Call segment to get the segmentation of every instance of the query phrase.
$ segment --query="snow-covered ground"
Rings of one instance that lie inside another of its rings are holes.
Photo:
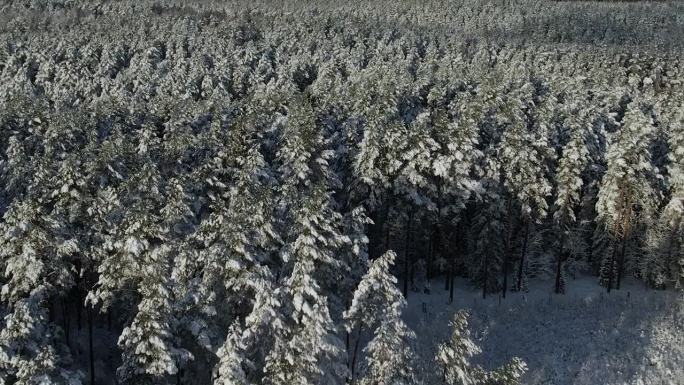
[[[470,330],[483,353],[474,358],[476,363],[490,369],[499,366],[515,355],[522,358],[529,368],[522,383],[530,385],[544,384],[561,385],[639,385],[684,384],[684,306],[681,294],[670,291],[655,291],[646,289],[638,282],[627,281],[621,290],[608,293],[597,284],[595,276],[568,281],[566,295],[553,295],[551,281],[531,282],[529,293],[510,293],[504,301],[494,294],[483,301],[480,291],[471,287],[464,281],[457,281],[454,304],[448,304],[448,292],[443,290],[443,282],[434,281],[432,294],[410,292],[405,318],[417,335],[417,348],[422,360],[431,360],[439,343],[449,338],[450,330],[448,324],[454,312],[463,307],[471,311]]]

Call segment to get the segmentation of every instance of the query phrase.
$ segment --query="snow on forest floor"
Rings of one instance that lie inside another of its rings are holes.
[[[624,282],[622,289],[608,294],[598,285],[595,276],[567,281],[567,295],[552,295],[553,282],[547,281],[531,282],[529,293],[509,293],[508,298],[500,300],[498,293],[483,300],[479,291],[460,279],[456,284],[453,304],[448,304],[448,292],[443,290],[443,282],[436,280],[433,284],[432,294],[410,292],[405,316],[407,324],[416,332],[418,352],[422,360],[432,360],[439,343],[448,339],[451,332],[449,324],[454,312],[462,308],[470,310],[470,330],[477,344],[482,348],[483,352],[474,358],[474,362],[488,369],[500,366],[513,356],[521,357],[528,364],[528,371],[522,382],[527,385],[547,384],[560,385],[658,385],[663,384],[684,385],[684,302],[681,294],[671,291],[655,291],[644,288],[643,284],[633,281]]]

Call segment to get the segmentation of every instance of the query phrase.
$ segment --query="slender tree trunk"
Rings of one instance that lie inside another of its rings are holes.
[[[76,310],[77,324],[77,328],[79,332],[79,335],[82,328],[82,309],[84,305],[84,299],[81,292],[80,286],[77,283],[76,292],[77,303]]]
[[[626,253],[626,248],[628,241],[628,234],[624,234],[621,240],[621,244],[620,257],[618,260],[616,286],[616,290],[620,290],[621,280],[624,270],[625,259]]]
[[[90,384],[95,385],[95,370],[94,360],[93,337],[93,316],[92,311],[93,313],[92,305],[87,307],[88,331],[89,354],[90,374]]]
[[[508,260],[507,253],[504,257],[502,273],[503,274],[502,293],[502,298],[506,298],[508,275]]]
[[[523,244],[518,271],[517,277],[517,281],[516,286],[517,290],[522,291],[523,289],[523,281],[524,267],[527,248],[528,244],[530,229],[530,224],[528,220],[526,223],[525,234]]]
[[[454,292],[455,270],[455,259],[457,259],[453,256],[452,255],[451,260],[449,274],[450,289],[449,290],[449,303],[453,303]]]
[[[453,273],[453,257],[452,253],[453,251],[451,242],[450,242],[444,237],[446,244],[442,251],[444,256],[448,256],[448,265],[446,273],[445,286],[445,290],[451,290],[452,279]]]
[[[350,346],[350,334],[347,330],[345,333],[345,347],[347,352],[349,352]],[[348,363],[349,365],[349,361],[348,359]]]
[[[632,196],[630,192],[626,197],[625,201],[621,215],[621,224],[622,228],[621,235],[621,247],[620,256],[618,260],[617,270],[616,285],[616,289],[619,290],[624,268],[626,248],[631,228],[631,224],[630,222],[632,215]]]
[[[508,285],[508,272],[509,258],[508,256],[510,252],[511,248],[513,228],[512,217],[512,202],[509,196],[507,204],[507,213],[509,221],[508,226],[509,227],[507,235],[506,242],[502,264],[502,272],[503,276],[502,289],[502,298],[506,298],[506,294]]]
[[[426,266],[426,279],[428,283],[431,281],[432,275],[432,267],[434,255],[434,244],[435,238],[434,234],[436,225],[434,225],[430,232],[429,237],[429,245],[428,256]]]
[[[561,243],[558,257],[557,258],[556,274],[555,285],[555,293],[560,295],[561,291],[561,280],[562,264],[564,257],[564,247],[565,237],[564,234],[561,238]]]
[[[359,345],[361,338],[361,331],[359,327],[359,329],[354,346],[350,369],[351,379],[351,383],[354,383],[355,372],[356,364],[358,353]]]
[[[617,251],[617,246],[616,242],[613,241],[612,253],[611,253],[609,269],[608,282],[607,289],[607,293],[610,293],[613,285],[613,281],[614,269],[615,262]]]
[[[482,289],[483,287],[482,294],[482,298],[486,300],[487,288],[487,283],[489,278],[488,273],[488,253],[484,253],[483,256],[483,273]]]
[[[389,250],[390,242],[390,227],[387,221],[385,221],[384,228],[385,232],[384,237],[384,245],[383,252],[378,254],[380,254],[381,255],[388,250]]]
[[[76,309],[76,317],[78,334],[80,335],[82,328],[82,307],[83,309],[85,299],[83,297],[81,289],[81,284],[83,279],[82,275],[81,266],[81,262],[78,258],[75,263],[76,270],[76,274],[74,291],[76,299],[77,304]]]
[[[403,294],[405,299],[409,298],[408,297],[409,269],[409,249],[411,245],[411,238],[412,216],[413,214],[411,210],[409,210],[408,215],[406,229],[406,237],[404,255],[404,277]]]
[[[70,320],[69,316],[68,302],[66,298],[62,298],[61,302],[62,306],[62,317],[63,317],[62,321],[64,332],[65,340],[67,347],[71,348],[70,343]]]

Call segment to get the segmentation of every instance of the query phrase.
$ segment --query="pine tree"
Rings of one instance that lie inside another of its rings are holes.
[[[213,381],[213,385],[249,385],[250,383],[245,372],[244,367],[250,363],[245,356],[244,352],[245,348],[242,338],[242,330],[238,324],[234,323],[229,329],[227,338],[222,346],[217,353],[219,361],[217,365]]]
[[[81,372],[74,372],[66,369],[71,362],[69,355],[61,344],[60,330],[48,320],[48,311],[46,303],[49,290],[41,286],[34,289],[29,295],[13,303],[13,311],[5,317],[0,334],[0,383],[21,385],[42,384],[62,384],[66,385],[79,384],[82,377]]]
[[[439,346],[436,360],[443,370],[444,383],[451,385],[518,385],[527,368],[525,362],[518,358],[514,358],[503,366],[492,371],[487,371],[480,367],[472,364],[468,361],[472,356],[481,352],[480,348],[471,340],[468,328],[468,312],[461,310],[454,314],[454,319],[450,324],[453,329],[450,341]]]
[[[499,165],[495,160],[490,159],[485,163],[481,182],[484,191],[481,195],[480,209],[475,216],[471,235],[475,244],[475,251],[473,255],[473,260],[469,265],[471,269],[471,276],[476,280],[476,284],[482,288],[483,299],[488,294],[498,291],[501,287],[499,277],[502,271],[506,250],[506,239],[501,235],[506,233],[508,224],[508,214],[503,187],[499,182],[498,169]]]
[[[575,114],[582,113],[571,108],[566,119],[570,132],[570,140],[563,148],[563,152],[559,162],[556,178],[556,190],[555,211],[553,215],[554,222],[557,227],[561,237],[560,241],[560,249],[556,258],[556,272],[555,293],[560,294],[565,294],[565,284],[563,263],[570,247],[566,244],[571,240],[570,227],[577,221],[575,211],[580,202],[583,183],[582,176],[589,160],[585,140],[585,126],[590,123],[585,119],[574,119]]]
[[[401,319],[401,311],[405,305],[405,301],[396,286],[396,278],[390,274],[389,270],[393,264],[396,256],[394,252],[390,250],[372,262],[368,272],[364,276],[355,292],[351,307],[344,314],[347,330],[351,333],[356,329],[360,330],[374,331],[372,339],[364,349],[366,360],[359,383],[372,385],[381,384],[411,384],[416,382],[416,376],[412,363],[415,358],[411,345],[414,334],[404,323]],[[360,331],[357,340],[357,345],[361,337]],[[355,362],[356,351],[351,361]],[[352,373],[355,366],[352,362]]]
[[[286,309],[287,321],[275,336],[275,344],[266,359],[264,384],[273,385],[298,384],[330,384],[341,383],[346,374],[342,362],[341,355],[343,351],[342,343],[335,335],[335,328],[329,314],[326,299],[318,294],[320,289],[311,276],[314,272],[313,260],[303,260],[295,263],[294,271],[287,283],[289,302],[290,306]]]
[[[140,282],[138,291],[143,298],[138,305],[138,310],[131,324],[124,329],[119,338],[118,344],[122,350],[122,366],[117,369],[117,375],[122,383],[149,384],[164,383],[167,376],[176,374],[181,362],[192,358],[191,354],[183,349],[179,349],[174,346],[175,337],[173,328],[176,321],[173,319],[170,274],[170,260],[171,251],[169,246],[160,246],[145,254],[142,266],[144,277]]]
[[[608,278],[604,283],[609,291],[613,288],[619,289],[626,262],[627,244],[633,235],[633,229],[637,224],[649,221],[659,201],[659,192],[652,186],[659,173],[651,163],[650,146],[654,136],[654,128],[651,116],[642,110],[643,106],[633,101],[629,106],[623,119],[621,129],[614,134],[607,156],[608,166],[601,183],[597,205],[598,219],[606,231],[610,234],[612,242],[610,253],[604,256],[600,275]]]
[[[506,125],[502,138],[500,152],[504,185],[509,195],[509,199],[513,199],[520,210],[523,230],[523,242],[514,289],[521,290],[527,245],[532,225],[545,217],[548,209],[546,198],[551,192],[551,186],[548,180],[548,162],[554,156],[549,145],[548,131],[555,108],[555,98],[551,95],[543,95],[528,81],[509,95],[501,113],[501,117]],[[504,282],[504,294],[506,289]]]
[[[398,304],[393,304],[381,320],[373,338],[364,350],[366,357],[365,367],[359,383],[363,385],[378,385],[382,384],[401,385],[414,384],[418,382],[414,367],[416,358],[415,353],[411,345],[416,336],[400,318],[401,308]]]
[[[669,160],[668,175],[670,200],[659,214],[657,219],[651,225],[648,230],[646,243],[647,251],[640,261],[639,266],[640,274],[652,287],[663,288],[670,284],[680,288],[684,280],[684,258],[684,202],[684,140],[682,136],[684,132],[684,113],[681,107],[673,106],[667,106],[673,111],[670,116],[664,116],[664,124],[669,132]]]
[[[443,376],[445,384],[462,385],[467,385],[476,384],[477,374],[478,369],[471,366],[469,360],[472,356],[481,353],[480,348],[471,340],[468,328],[468,313],[464,311],[458,311],[450,323],[452,330],[452,335],[450,341],[439,345],[436,360],[443,370]]]

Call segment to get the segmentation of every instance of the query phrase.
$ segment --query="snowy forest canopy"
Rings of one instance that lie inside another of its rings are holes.
[[[465,311],[455,314],[452,339],[441,345],[431,367],[414,364],[413,333],[400,318],[406,299],[416,292],[454,291],[455,277],[466,278],[486,296],[528,290],[528,279],[548,279],[549,289],[558,294],[573,290],[571,277],[590,274],[609,292],[629,276],[654,289],[679,289],[684,282],[684,117],[683,4],[675,2],[620,4],[526,0],[428,1],[419,7],[407,1],[220,2],[114,1],[25,0],[0,3],[0,317],[0,384],[74,384],[85,383],[156,384],[489,384],[517,384],[526,365],[518,359],[490,372],[467,361],[479,348],[470,340]],[[117,373],[97,372],[92,357],[92,334],[115,335]],[[91,353],[74,360],[73,329],[90,331]]]

